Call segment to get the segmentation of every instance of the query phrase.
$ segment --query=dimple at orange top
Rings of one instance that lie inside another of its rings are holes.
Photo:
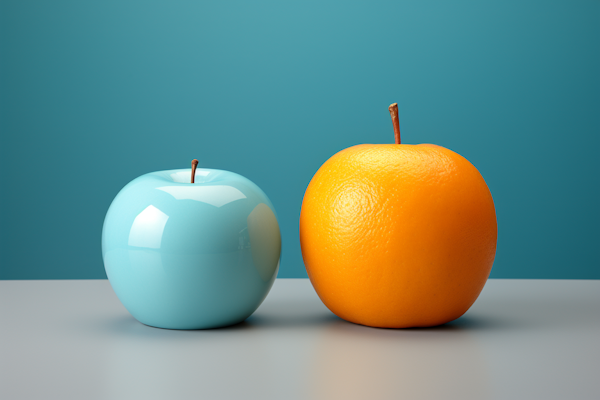
[[[489,189],[477,169],[467,160],[455,152],[436,145],[364,144],[345,149],[331,157],[318,171],[311,181],[304,196],[300,219],[300,238],[303,257],[310,280],[320,298],[331,311],[343,319],[368,326],[394,328],[434,326],[454,320],[467,311],[479,295],[490,273],[496,252],[497,226],[494,204]]]

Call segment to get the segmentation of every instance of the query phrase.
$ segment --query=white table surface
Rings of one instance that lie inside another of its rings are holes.
[[[423,399],[600,399],[600,281],[532,280],[490,280],[478,300],[465,316],[452,323],[437,328],[396,330],[368,328],[343,321],[327,310],[316,295],[307,279],[279,279],[258,311],[244,323],[224,329],[185,331],[157,329],[140,324],[122,307],[107,281],[0,281],[0,398],[4,400],[23,399]]]

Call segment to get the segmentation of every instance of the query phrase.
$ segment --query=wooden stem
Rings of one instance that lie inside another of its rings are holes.
[[[394,129],[395,139],[395,143],[397,144],[401,144],[400,130],[399,121],[398,111],[398,107],[397,103],[394,103],[389,106],[389,109],[393,123]]]
[[[193,159],[192,162],[191,179],[191,183],[195,183],[195,174],[198,163],[198,161],[197,159]]]

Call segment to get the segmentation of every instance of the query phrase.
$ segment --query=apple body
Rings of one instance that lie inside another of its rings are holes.
[[[196,169],[195,183],[191,183],[191,168],[148,173],[135,179],[121,190],[112,203],[105,218],[102,235],[102,251],[106,272],[112,287],[125,308],[141,323],[156,327],[174,329],[206,329],[236,324],[246,319],[257,309],[268,293],[276,277],[280,261],[281,243],[280,231],[272,203],[258,186],[243,176],[223,170]]]

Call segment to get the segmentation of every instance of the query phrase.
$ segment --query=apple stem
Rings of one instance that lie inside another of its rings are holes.
[[[399,120],[398,111],[398,107],[397,103],[394,103],[389,106],[389,110],[393,122],[395,138],[395,143],[397,144],[401,144],[400,131]]]
[[[196,168],[198,164],[198,160],[197,159],[193,159],[191,163],[192,164],[191,177],[191,183],[195,183],[195,176]]]

